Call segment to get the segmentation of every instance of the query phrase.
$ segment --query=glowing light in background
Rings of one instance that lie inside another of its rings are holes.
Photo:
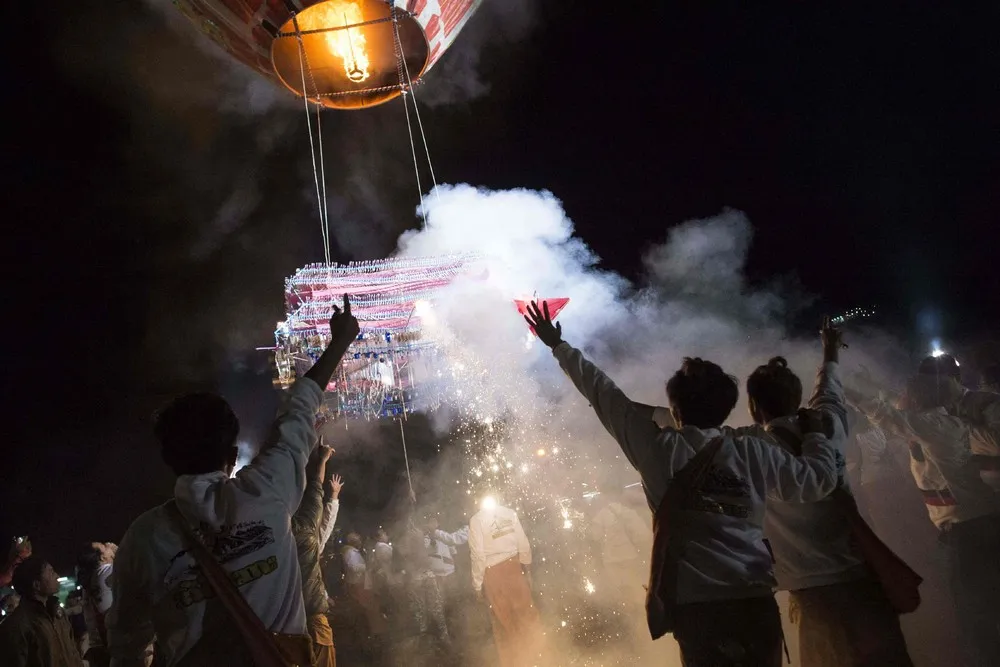
[[[482,500],[480,505],[481,509],[488,511],[494,510],[497,506],[497,499],[493,496],[485,496]]]

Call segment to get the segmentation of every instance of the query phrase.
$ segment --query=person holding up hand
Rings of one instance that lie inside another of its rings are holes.
[[[196,537],[223,570],[268,632],[305,638],[307,623],[301,575],[291,523],[307,485],[306,464],[316,443],[315,420],[325,389],[342,357],[360,331],[345,294],[343,311],[334,305],[330,325],[331,342],[312,368],[289,389],[274,425],[271,439],[252,462],[234,475],[240,422],[224,398],[207,392],[177,397],[157,415],[153,429],[165,461],[177,476],[172,501],[145,512],[134,521],[119,544],[112,586],[114,601],[106,620],[112,667],[138,667],[145,664],[145,649],[155,636],[158,665],[208,665],[253,666],[254,658],[232,617],[202,573],[188,537]]]
[[[779,611],[773,595],[774,579],[770,554],[764,542],[762,530],[767,494],[789,502],[814,502],[830,494],[837,486],[835,455],[838,434],[824,413],[801,412],[802,455],[797,457],[762,438],[723,431],[722,426],[739,399],[736,380],[711,361],[688,357],[665,385],[674,427],[662,429],[653,422],[653,408],[633,401],[578,350],[562,340],[562,326],[553,323],[546,304],[534,302],[525,318],[548,347],[641,477],[647,500],[654,513],[654,542],[646,616],[654,639],[672,630],[686,666],[724,667],[748,665],[779,667],[782,659],[782,638]],[[683,498],[682,507],[672,505]]]

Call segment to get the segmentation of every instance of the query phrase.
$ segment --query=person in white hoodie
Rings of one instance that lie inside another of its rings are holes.
[[[912,667],[898,616],[859,553],[852,547],[849,517],[842,505],[829,497],[813,503],[785,502],[770,494],[763,529],[775,556],[775,574],[779,589],[790,591],[790,603],[798,628],[801,667]],[[802,439],[795,416],[802,399],[802,383],[780,356],[757,368],[747,380],[750,415],[780,447],[798,456]],[[822,331],[824,357],[808,407],[830,413],[839,443],[846,442],[847,416],[844,393],[839,374],[839,353],[842,343],[839,332],[827,324]],[[839,450],[836,459],[842,488],[849,492],[845,458]]]
[[[763,521],[768,494],[786,501],[813,502],[826,496],[836,488],[835,445],[822,431],[831,428],[815,415],[806,415],[801,457],[797,457],[761,438],[722,431],[722,425],[738,402],[737,382],[714,363],[688,358],[665,387],[676,428],[660,429],[653,421],[653,407],[631,401],[602,371],[562,339],[561,325],[553,325],[546,304],[532,303],[526,319],[557,360],[641,476],[648,504],[659,515],[657,525],[664,525],[668,508],[660,508],[675,475],[704,447],[722,444],[701,487],[696,489],[692,504],[669,515],[680,517],[671,528],[670,550],[663,554],[653,552],[652,563],[665,563],[663,572],[651,572],[651,580],[676,565],[674,632],[686,667],[780,666],[782,657],[781,619],[773,594],[774,580],[770,555],[763,538]],[[660,627],[651,625],[655,640]]]
[[[219,395],[195,394],[178,397],[159,414],[154,428],[164,459],[177,476],[172,502],[201,538],[270,632],[303,636],[307,630],[301,576],[290,520],[300,503],[306,483],[305,464],[316,441],[314,424],[324,391],[339,361],[360,330],[345,294],[343,313],[336,305],[330,321],[331,342],[312,368],[289,389],[269,442],[251,463],[231,477],[236,460],[239,423],[230,406]],[[144,664],[145,647],[156,637],[157,662],[165,667],[226,665],[238,667],[254,665],[240,634],[186,548],[182,531],[172,522],[167,504],[146,512],[134,521],[119,544],[112,584],[114,601],[106,620],[113,667],[137,667]]]

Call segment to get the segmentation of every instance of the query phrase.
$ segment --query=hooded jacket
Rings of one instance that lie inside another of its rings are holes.
[[[276,422],[277,440],[231,478],[221,471],[197,475],[183,475],[176,480],[174,494],[179,511],[197,531],[268,630],[275,632],[305,635],[306,623],[300,572],[290,518],[300,503],[306,483],[305,466],[315,440],[314,421],[323,391],[309,378],[300,378],[288,391]],[[145,648],[156,635],[158,662],[166,667],[174,666],[204,637],[207,642],[235,641],[225,610],[218,604],[209,584],[202,577],[179,532],[171,522],[164,505],[148,511],[134,521],[119,544],[112,583],[114,602],[106,620],[113,667],[143,666]]]
[[[695,501],[696,509],[683,512],[683,526],[678,526],[678,537],[685,545],[678,564],[677,600],[678,604],[771,595],[775,584],[770,553],[764,543],[763,522],[768,494],[789,502],[812,502],[828,496],[837,486],[834,444],[821,434],[811,433],[802,440],[802,457],[797,457],[762,438],[716,428],[700,429],[693,427],[660,429],[652,420],[651,410],[634,402],[578,350],[563,342],[552,352],[642,478],[645,494],[653,512],[658,508],[675,473],[717,436],[726,438]]]

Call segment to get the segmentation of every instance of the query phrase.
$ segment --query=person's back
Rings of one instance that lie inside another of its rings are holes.
[[[897,614],[854,543],[851,524],[850,487],[846,475],[846,458],[839,449],[836,456],[840,489],[837,497],[829,497],[810,503],[791,503],[770,497],[765,520],[765,534],[775,554],[775,572],[779,588],[790,591],[790,608],[797,610],[800,659],[803,667],[889,665],[901,667],[911,664]],[[802,437],[795,414],[802,400],[802,383],[780,356],[755,370],[747,380],[750,413],[756,423],[765,425],[777,445],[798,456]],[[848,420],[843,388],[839,375],[840,336],[826,326],[824,330],[824,362],[820,367],[809,407],[828,414],[841,445],[846,444]]]
[[[310,371],[296,382],[287,393],[269,442],[252,462],[231,477],[229,472],[235,464],[239,423],[228,404],[218,396],[197,393],[177,399],[158,416],[155,428],[165,460],[177,475],[173,501],[145,512],[131,524],[118,550],[112,584],[114,603],[106,619],[113,666],[122,667],[143,664],[146,645],[156,636],[157,662],[167,667],[175,665],[253,664],[243,639],[189,551],[181,529],[172,521],[169,504],[174,503],[182,518],[195,531],[269,632],[304,636],[306,627],[300,571],[290,521],[304,493],[306,461],[316,440],[314,426],[316,412],[333,371],[359,329],[345,298],[345,313],[336,308],[330,323],[332,342]]]
[[[811,503],[785,502],[770,494],[763,531],[775,555],[775,576],[780,590],[796,590],[865,579],[869,574],[863,560],[852,546],[850,523],[842,508],[830,496]],[[747,386],[751,414],[755,421],[763,425],[774,444],[796,456],[800,455],[802,435],[799,428],[797,414],[802,398],[801,383],[780,356],[757,369],[748,379]],[[824,363],[819,369],[814,390],[808,404],[810,408],[829,413],[840,444],[847,441],[847,414],[843,390],[836,361]],[[836,460],[840,488],[850,493],[850,486],[846,476],[846,457],[838,450]]]

